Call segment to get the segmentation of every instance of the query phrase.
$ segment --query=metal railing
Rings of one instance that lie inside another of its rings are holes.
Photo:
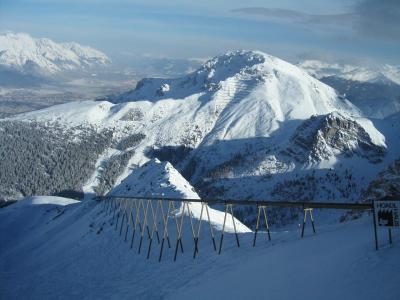
[[[283,201],[245,200],[191,199],[160,197],[129,197],[105,196],[95,198],[101,202],[103,211],[112,216],[112,222],[115,222],[115,230],[118,230],[121,237],[125,225],[125,241],[128,241],[128,234],[130,230],[130,245],[132,249],[136,233],[139,233],[139,240],[138,253],[141,253],[144,240],[146,236],[148,241],[147,260],[150,256],[153,242],[156,237],[160,250],[158,260],[162,260],[165,243],[171,248],[169,225],[171,220],[175,225],[176,231],[176,241],[173,261],[176,261],[179,249],[183,254],[183,245],[182,241],[184,218],[187,217],[193,241],[193,259],[198,255],[199,249],[200,232],[202,221],[208,221],[209,231],[214,251],[221,255],[227,219],[231,216],[237,247],[241,247],[237,227],[238,220],[234,216],[234,206],[252,206],[256,208],[257,214],[252,246],[256,246],[257,235],[263,222],[270,242],[271,236],[268,220],[267,208],[275,207],[292,208],[299,208],[303,210],[303,220],[300,237],[304,237],[305,226],[309,215],[314,235],[316,232],[313,214],[313,209],[328,209],[351,210],[373,210],[373,203],[338,203]],[[224,218],[217,252],[216,236],[210,219],[209,206],[215,204],[225,205]],[[201,209],[196,225],[189,203],[200,203]],[[176,203],[181,205],[177,208]]]

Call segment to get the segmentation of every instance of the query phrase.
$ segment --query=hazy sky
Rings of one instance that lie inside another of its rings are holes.
[[[74,41],[103,50],[113,58],[120,57],[134,57],[144,55],[179,58],[201,58],[213,56],[227,50],[240,49],[258,49],[294,62],[304,58],[320,58],[329,60],[369,62],[386,62],[400,64],[400,0],[284,0],[277,1],[209,0],[148,0],[144,1],[100,0],[0,0],[0,31],[26,32],[36,37],[48,37],[57,41]]]

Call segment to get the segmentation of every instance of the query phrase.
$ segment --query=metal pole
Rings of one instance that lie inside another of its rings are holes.
[[[388,230],[389,240],[390,246],[392,243],[392,232],[390,228]]]
[[[256,240],[259,227],[260,217],[261,212],[261,208],[260,206],[256,207],[258,208],[257,218],[255,231],[254,236],[253,242],[253,246],[254,248],[256,244]]]
[[[194,249],[193,258],[195,258],[197,253],[198,253],[198,244],[200,232],[202,217],[205,203],[201,203],[201,208],[200,217],[198,225],[197,236],[195,238],[195,245]]]
[[[236,238],[237,246],[240,247],[239,239],[236,227],[235,219],[233,209],[233,205],[231,204],[229,205],[230,207],[232,220],[235,234]]]
[[[266,209],[266,206],[263,206],[263,209],[265,224],[268,235],[269,242],[270,240],[271,242],[271,238],[270,231],[268,221]]]
[[[188,213],[190,224],[190,226],[193,238],[194,244],[196,244],[196,237],[194,228],[193,224],[192,211],[191,213],[189,202],[187,202],[187,207]]]
[[[214,250],[215,251],[217,250],[216,246],[215,237],[213,231],[212,225],[211,222],[208,208],[208,204],[206,204],[206,212],[208,220],[209,225],[210,233],[212,239]]]
[[[375,200],[373,200],[372,210],[373,216],[374,233],[375,239],[375,249],[378,250],[379,248],[378,237],[377,232],[377,228],[375,214]]]
[[[154,233],[157,232],[158,243],[160,243],[160,241],[158,235],[157,218],[158,220],[158,206],[156,206],[156,210],[154,212],[154,208],[152,203],[150,200],[150,206],[152,217],[152,228],[150,238],[149,247],[148,245],[147,259],[149,259],[150,255],[153,238]]]
[[[218,254],[221,254],[223,240],[225,227],[226,219],[227,215],[228,207],[229,206],[225,205],[225,211],[223,225],[222,229],[220,242],[219,246],[219,250]]]
[[[162,201],[160,199],[159,202],[161,213],[163,217],[163,219],[164,231],[166,228],[166,236],[168,244],[168,247],[171,248],[169,236],[168,228],[165,227],[168,225],[168,221],[170,212],[170,203],[172,202],[168,201],[167,215],[164,214],[164,210]]]
[[[304,215],[302,228],[301,237],[302,239],[304,236],[304,232],[306,221],[306,215],[307,217],[306,212],[307,211],[303,208]]]
[[[127,235],[129,227],[131,223],[130,216],[131,216],[131,212],[130,208],[131,204],[130,202],[127,202],[127,208],[125,214],[126,212],[126,226],[124,238],[124,241],[127,241]]]
[[[122,199],[121,199],[118,201],[119,203],[117,214],[117,218],[115,228],[116,231],[118,227],[118,223],[120,215],[121,208],[122,204],[120,203],[122,203]]]
[[[313,211],[312,207],[310,210],[309,208],[309,212],[312,224],[313,231],[314,235],[316,232],[314,224],[314,220],[312,212],[313,212]]]
[[[140,208],[140,206],[141,200],[134,199],[134,206],[136,211],[135,215],[135,219],[132,232],[131,244],[131,248],[130,246],[131,250],[133,246],[133,243],[137,226],[139,218]],[[138,204],[139,201],[139,206]],[[141,226],[140,229],[141,231]]]
[[[139,246],[138,251],[139,255],[140,254],[142,243],[144,235],[144,227],[147,227],[148,230],[147,221],[147,213],[149,205],[149,201],[151,200],[147,200],[147,203],[145,208],[144,209],[144,218],[141,234]]]
[[[177,232],[177,236],[178,235],[179,229],[178,220],[176,216],[176,213],[174,217],[175,220]],[[175,202],[176,201],[172,201],[172,207],[174,211],[176,211]],[[183,253],[183,244],[181,239],[179,243],[180,243],[181,252]]]
[[[183,199],[179,198],[157,197],[152,197],[151,200],[174,201],[180,201],[197,202],[199,203],[204,202],[208,204],[223,204],[246,205],[263,205],[267,206],[288,207],[299,207],[316,208],[339,209],[350,210],[348,209],[361,210],[370,210],[372,207],[372,203],[351,203],[329,202],[307,202],[307,203],[296,201],[281,201],[259,200],[244,200],[238,199],[234,200],[212,199]],[[133,196],[126,197],[122,196],[116,197],[108,196],[112,198],[141,199],[146,200],[151,198]]]
[[[128,200],[126,200],[125,203],[123,212],[122,217],[120,229],[120,232],[119,234],[121,237],[122,231],[123,226],[126,213],[127,204]]]
[[[171,201],[168,202],[168,207],[166,217],[164,220],[164,229],[163,236],[161,244],[159,258],[159,262],[161,262],[163,251],[164,243],[166,236],[169,244],[168,226],[168,220],[170,212],[171,205]],[[160,205],[161,205],[163,204],[160,201]],[[161,207],[162,211],[164,211],[163,210],[162,206]]]
[[[158,220],[158,209],[159,211],[158,205],[156,205],[155,214],[155,232],[157,237],[157,241],[159,245],[160,244],[160,240],[158,228],[157,224]],[[163,215],[162,217],[164,217]]]
[[[175,249],[174,262],[176,261],[178,248],[179,243],[181,243],[182,230],[184,217],[185,207],[188,204],[185,202],[183,202],[182,214],[181,217],[180,226],[178,228],[178,233],[176,245]]]
[[[118,228],[118,224],[119,224],[118,222],[121,215],[121,212],[123,208],[124,200],[125,199],[120,199],[119,204],[119,206],[117,212],[117,220],[115,230],[119,229]]]
[[[125,239],[123,240],[127,241],[127,237],[129,225],[130,226],[133,228],[133,217],[132,213],[133,207],[132,203],[129,203],[129,213],[125,234]]]

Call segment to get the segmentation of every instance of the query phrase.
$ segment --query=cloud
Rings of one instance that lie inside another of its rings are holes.
[[[287,9],[274,8],[256,7],[246,7],[248,8],[233,9],[232,12],[258,16],[266,19],[289,22],[293,22],[307,24],[314,24],[312,25],[321,24],[332,25],[345,26],[349,24],[353,21],[354,17],[354,13],[332,14],[309,14],[293,10]]]
[[[354,25],[355,29],[359,32],[365,35],[375,37],[385,38],[397,41],[400,41],[400,0],[364,0],[354,5],[354,11],[359,16]]]
[[[311,28],[320,26],[325,27],[335,27],[344,29],[355,33],[362,36],[400,41],[400,0],[359,0],[349,7],[349,11],[338,14],[309,14],[294,10],[287,9],[260,7],[248,7],[231,10],[233,12],[246,15],[250,15],[273,21],[299,24]]]

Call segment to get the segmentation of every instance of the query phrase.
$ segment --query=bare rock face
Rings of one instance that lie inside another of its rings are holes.
[[[357,155],[364,158],[373,163],[379,163],[385,154],[385,148],[374,144],[370,136],[360,124],[353,120],[338,113],[334,112],[326,115],[314,116],[302,123],[295,131],[290,140],[290,146],[282,152],[291,156],[301,163],[314,162],[318,162],[323,160],[327,160],[336,155],[342,154],[348,156]]]
[[[363,198],[368,200],[379,199],[393,199],[400,200],[400,159],[397,159],[385,170],[378,175],[377,179],[371,182],[367,190],[363,195]]]

